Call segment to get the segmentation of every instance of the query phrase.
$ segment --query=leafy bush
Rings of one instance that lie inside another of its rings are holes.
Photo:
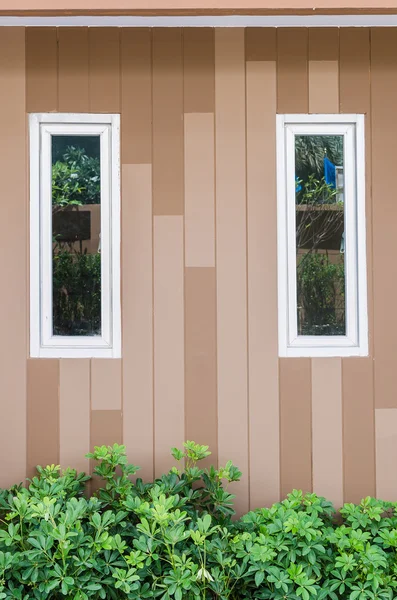
[[[334,263],[330,262],[328,254],[308,253],[301,257],[297,270],[297,284],[298,306],[303,309],[304,318],[300,324],[300,334],[305,335],[345,335],[345,275],[344,262]]]
[[[267,599],[281,600],[340,599],[358,600],[393,599],[397,593],[397,515],[396,505],[368,498],[359,505],[345,504],[337,520],[331,503],[315,495],[294,491],[283,501],[271,507],[252,511],[238,520],[233,520],[232,496],[226,489],[228,483],[239,479],[241,474],[231,462],[222,468],[201,469],[197,463],[210,454],[207,447],[187,442],[183,451],[172,449],[174,459],[186,462],[183,470],[173,469],[154,482],[130,481],[139,468],[127,463],[124,446],[100,447],[88,456],[99,463],[94,471],[103,481],[103,487],[89,498],[83,495],[89,478],[70,469],[63,472],[55,465],[40,469],[27,488],[19,486],[0,492],[0,598],[22,600],[71,598],[75,600],[106,598],[140,600],[159,598],[166,600],[230,600]]]
[[[101,323],[101,253],[91,254],[85,252],[81,253],[72,251],[59,245],[57,251],[53,253],[53,323],[55,335],[95,335],[100,333]]]
[[[62,160],[57,160],[52,167],[52,198],[53,210],[60,209],[70,206],[79,206],[89,204],[100,204],[100,162],[99,158],[92,157],[86,154],[84,149],[71,146],[66,148],[62,156]]]

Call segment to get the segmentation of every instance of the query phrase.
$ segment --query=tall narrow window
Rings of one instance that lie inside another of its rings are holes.
[[[34,114],[30,116],[31,214],[30,246],[31,264],[31,357],[120,357],[120,201],[119,178],[119,115],[53,114]]]
[[[278,269],[279,291],[279,350],[281,356],[343,356],[366,355],[368,351],[365,228],[364,119],[362,115],[279,115],[277,139],[278,187]]]

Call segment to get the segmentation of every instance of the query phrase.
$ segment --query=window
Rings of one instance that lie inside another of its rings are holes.
[[[277,115],[278,252],[279,334],[279,356],[360,356],[368,354],[365,222],[364,119],[363,115]]]
[[[119,169],[119,115],[67,114],[30,114],[30,355],[36,357],[119,357],[121,352],[120,315],[120,192]]]

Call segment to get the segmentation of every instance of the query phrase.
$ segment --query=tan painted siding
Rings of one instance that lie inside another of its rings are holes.
[[[392,467],[397,449],[397,411],[393,264],[397,213],[392,191],[397,87],[396,30],[210,29],[191,30],[109,29],[6,29],[2,30],[0,64],[2,135],[0,145],[3,186],[12,181],[2,198],[12,198],[14,209],[4,220],[1,240],[10,251],[0,259],[0,269],[7,283],[1,297],[3,343],[0,364],[1,407],[0,436],[1,462],[0,485],[6,485],[32,474],[35,464],[56,462],[89,470],[83,455],[95,444],[125,442],[132,462],[141,465],[143,478],[151,478],[173,465],[168,450],[188,437],[212,446],[214,462],[233,459],[245,474],[235,490],[239,512],[275,501],[295,487],[327,495],[338,504],[376,493],[397,501],[397,476]],[[122,360],[28,360],[27,280],[26,112],[63,111],[121,112],[122,140],[122,290],[123,356]],[[370,357],[360,359],[278,359],[277,318],[275,112],[310,112],[365,112],[367,141],[367,219]]]

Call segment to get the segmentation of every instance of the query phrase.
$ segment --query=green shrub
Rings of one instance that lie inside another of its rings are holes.
[[[143,600],[156,597],[165,600],[229,600],[268,599],[280,600],[341,599],[359,600],[392,599],[397,596],[397,526],[396,505],[368,498],[359,505],[345,504],[337,520],[331,503],[315,495],[294,491],[283,501],[271,507],[252,511],[238,520],[233,519],[232,495],[227,491],[227,483],[239,480],[241,474],[231,462],[223,468],[200,469],[199,461],[209,455],[208,448],[187,441],[183,451],[172,449],[173,458],[186,464],[181,472],[175,468],[154,482],[130,481],[139,468],[127,463],[124,446],[98,447],[89,457],[97,462],[96,473],[103,481],[103,487],[91,497],[84,495],[89,478],[70,469],[63,472],[55,465],[40,469],[27,488],[19,486],[0,492],[0,599],[70,599],[77,600],[100,598]]]

